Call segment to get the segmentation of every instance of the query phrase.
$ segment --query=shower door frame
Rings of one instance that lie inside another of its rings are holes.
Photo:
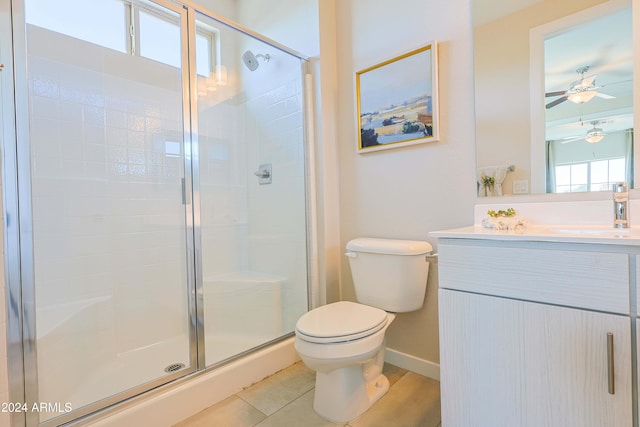
[[[11,402],[25,402],[38,396],[36,353],[33,259],[31,190],[17,184],[31,181],[29,157],[29,136],[26,34],[24,0],[0,0],[0,22],[10,21],[10,25],[0,25],[0,52],[12,52],[0,58],[4,63],[4,70],[0,70],[0,107],[2,155],[2,184],[3,207],[5,214],[4,239],[7,321],[7,344],[9,397]],[[181,18],[184,169],[185,177],[185,220],[188,299],[190,368],[119,393],[71,412],[69,417],[59,416],[39,424],[35,413],[15,412],[10,415],[14,426],[37,425],[45,427],[67,422],[98,412],[111,405],[115,405],[160,386],[210,371],[230,361],[225,361],[207,367],[205,363],[203,293],[200,229],[200,201],[198,139],[198,116],[195,56],[196,13],[206,15],[246,35],[266,43],[300,60],[300,83],[302,91],[303,127],[302,141],[304,154],[307,279],[306,283],[308,306],[312,306],[312,288],[317,287],[316,245],[315,204],[312,190],[314,186],[313,133],[310,107],[312,102],[308,57],[263,36],[191,1],[151,0],[152,2],[177,12]],[[232,360],[290,336],[291,332],[277,339],[235,356]]]
[[[4,215],[3,227],[4,231],[5,295],[7,330],[6,344],[7,348],[7,371],[9,402],[19,402],[24,399],[26,383],[34,380],[24,368],[24,348],[33,343],[23,339],[23,303],[21,285],[20,233],[18,219],[18,180],[16,167],[17,151],[17,133],[16,106],[18,102],[18,95],[15,90],[14,67],[15,50],[24,48],[24,39],[22,45],[17,45],[13,38],[13,20],[14,6],[11,0],[0,0],[0,52],[3,68],[0,72],[0,115],[2,134],[0,134],[0,147],[2,151],[2,204]],[[9,413],[12,425],[19,426],[25,425],[25,414],[17,412]],[[21,102],[25,102],[23,92]]]
[[[38,401],[37,346],[35,331],[35,292],[31,192],[31,167],[27,59],[27,42],[24,0],[12,0],[11,5],[14,68],[16,145],[15,157],[12,171],[6,158],[3,173],[3,179],[12,175],[16,180],[10,184],[17,186],[16,201],[5,198],[7,217],[17,218],[17,229],[7,236],[16,234],[16,243],[12,239],[7,243],[18,252],[7,252],[8,257],[19,254],[18,259],[7,262],[9,269],[19,264],[18,271],[8,276],[19,278],[19,288],[15,289],[15,281],[9,281],[11,304],[20,297],[22,312],[18,318],[22,335],[22,349],[21,362],[24,375],[24,382],[22,388],[23,398],[28,408]],[[66,415],[60,415],[44,422],[38,423],[38,413],[30,411],[14,414],[14,418],[24,413],[24,425],[52,426],[79,418],[197,371],[199,359],[197,339],[198,329],[198,318],[194,303],[195,283],[193,212],[194,208],[191,190],[192,172],[190,151],[191,129],[190,81],[191,77],[189,58],[190,40],[194,37],[190,35],[187,10],[185,6],[166,0],[150,0],[156,4],[174,12],[180,17],[182,102],[182,112],[184,159],[185,205],[184,209],[186,254],[185,259],[187,293],[189,302],[185,312],[188,317],[189,355],[190,367],[156,379],[132,389],[122,391],[73,411]],[[12,356],[9,360],[9,372],[16,372],[14,365],[17,361]],[[9,393],[13,397],[13,388]],[[12,384],[17,380],[11,379]]]

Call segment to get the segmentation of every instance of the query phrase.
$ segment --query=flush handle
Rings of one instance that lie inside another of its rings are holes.
[[[614,354],[614,338],[613,333],[608,332],[607,335],[607,350],[608,372],[608,390],[609,394],[615,394],[615,377]]]
[[[353,252],[346,252],[345,255],[350,258],[355,258],[357,257],[357,253]]]

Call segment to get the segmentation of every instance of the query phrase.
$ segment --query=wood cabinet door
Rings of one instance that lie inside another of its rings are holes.
[[[631,341],[631,319],[628,317],[441,289],[439,295],[442,408],[442,427],[575,427],[632,426]],[[614,382],[613,395],[609,389],[609,376],[612,371]],[[613,354],[608,351],[608,334],[612,334]],[[610,370],[610,358],[615,369]]]

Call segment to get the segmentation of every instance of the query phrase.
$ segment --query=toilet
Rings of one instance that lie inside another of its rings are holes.
[[[383,374],[385,332],[395,317],[395,313],[419,310],[424,302],[429,264],[424,256],[433,250],[429,243],[421,241],[397,240],[370,238],[358,238],[348,242],[346,247],[356,294],[357,302],[342,301],[321,306],[306,313],[297,322],[295,332],[295,348],[305,364],[316,372],[314,410],[325,419],[335,422],[349,422],[364,412],[389,390],[389,381]]]

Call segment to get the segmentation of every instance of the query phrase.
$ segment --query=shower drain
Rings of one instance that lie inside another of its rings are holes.
[[[168,365],[164,370],[165,372],[170,373],[175,372],[185,367],[185,364],[181,363],[173,363],[175,364]]]

